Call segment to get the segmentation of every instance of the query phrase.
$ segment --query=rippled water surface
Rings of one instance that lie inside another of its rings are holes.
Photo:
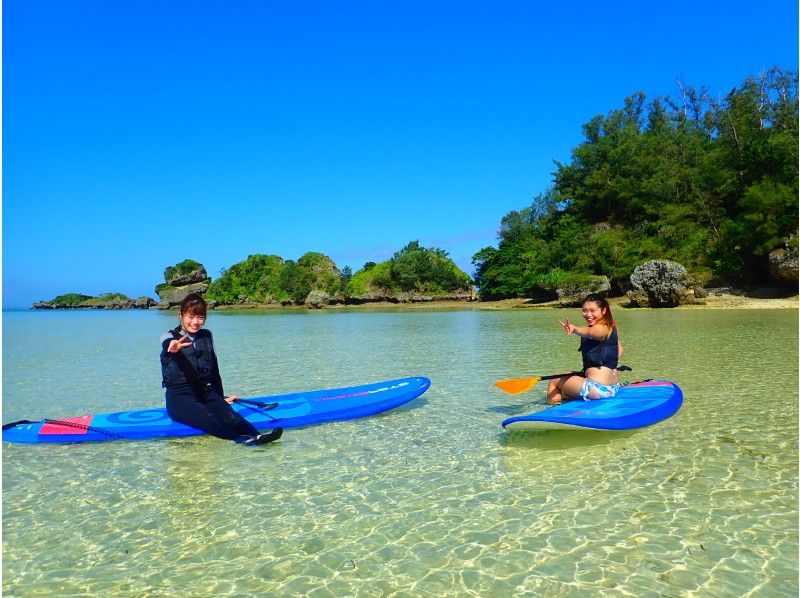
[[[3,445],[3,594],[10,596],[252,595],[367,596],[686,596],[794,596],[798,595],[798,316],[795,310],[623,310],[616,314],[626,348],[623,361],[635,368],[626,379],[673,379],[685,392],[684,406],[672,419],[642,430],[622,433],[582,432],[505,433],[499,423],[507,416],[541,408],[544,383],[522,396],[505,395],[491,384],[499,378],[554,373],[579,367],[576,339],[564,336],[554,320],[565,315],[579,319],[578,310],[463,311],[211,314],[207,326],[214,332],[226,390],[243,396],[351,385],[410,375],[427,375],[433,382],[427,394],[401,408],[371,418],[289,430],[278,443],[250,449],[210,437],[78,445]],[[62,417],[161,405],[157,338],[176,321],[175,313],[102,312],[7,312],[3,314],[3,421]]]

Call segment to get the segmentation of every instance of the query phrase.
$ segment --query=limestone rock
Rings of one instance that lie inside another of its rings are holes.
[[[332,296],[325,292],[320,290],[312,290],[305,299],[304,303],[307,308],[318,309],[330,305],[338,304],[343,302],[342,298],[336,296]]]
[[[775,280],[782,283],[797,285],[799,280],[798,273],[798,249],[795,247],[791,249],[781,248],[773,250],[768,256],[770,276]]]
[[[630,278],[633,289],[626,294],[633,305],[641,307],[673,307],[689,301],[689,276],[687,271],[681,264],[668,260],[653,260],[636,267]]]
[[[171,286],[178,287],[205,282],[208,282],[209,277],[205,268],[202,266],[189,273],[180,275],[176,275],[166,281]]]
[[[179,287],[165,286],[158,288],[158,292],[160,299],[158,307],[161,309],[168,309],[180,305],[181,301],[188,295],[192,293],[204,294],[209,289],[209,282],[200,282]]]
[[[148,309],[155,306],[157,304],[156,301],[151,298],[146,296],[142,296],[137,299],[134,303],[134,307],[140,309]]]
[[[478,301],[478,296],[476,291],[474,287],[468,290],[459,290],[444,294],[429,294],[415,291],[405,292],[401,292],[396,294],[381,290],[369,290],[367,293],[359,295],[347,295],[341,302],[352,305],[358,305],[368,303],[377,303],[384,302],[397,304],[400,303],[418,303],[452,301],[457,302],[461,302]]]
[[[106,299],[102,299],[96,302],[92,307],[99,309],[128,309],[133,307],[135,303],[130,298],[115,296]]]

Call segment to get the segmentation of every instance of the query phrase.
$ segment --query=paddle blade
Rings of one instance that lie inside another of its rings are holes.
[[[540,377],[533,377],[529,378],[522,378],[502,380],[495,382],[495,385],[502,390],[510,394],[519,394],[529,390],[538,382],[543,378]]]

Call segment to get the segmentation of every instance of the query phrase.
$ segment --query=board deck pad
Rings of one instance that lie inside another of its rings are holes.
[[[273,408],[266,409],[243,403],[235,403],[233,408],[260,430],[276,428],[291,428],[331,421],[338,421],[368,416],[383,412],[408,402],[423,394],[430,387],[430,379],[423,377],[409,377],[358,386],[278,395],[253,397],[245,399],[266,404],[277,403]],[[141,440],[157,438],[189,436],[204,434],[201,430],[173,421],[164,408],[147,409],[19,423],[2,431],[2,441],[14,443],[71,443],[116,440]]]
[[[683,401],[683,393],[675,383],[668,381],[646,381],[630,384],[621,388],[615,397],[608,399],[588,400],[573,400],[526,415],[508,418],[501,423],[503,427],[510,430],[602,430],[613,431],[634,429],[652,425],[672,416],[679,410]]]

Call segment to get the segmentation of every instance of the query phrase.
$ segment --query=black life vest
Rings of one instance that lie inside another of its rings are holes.
[[[616,327],[613,327],[609,336],[605,339],[597,340],[590,338],[582,337],[579,350],[582,354],[584,370],[591,367],[599,367],[604,366],[613,369],[617,369],[619,357],[618,336]]]
[[[198,398],[205,397],[207,387],[215,390],[224,396],[218,364],[213,345],[213,338],[210,331],[201,328],[195,335],[192,345],[184,348],[177,353],[169,353],[166,349],[170,341],[164,341],[160,358],[162,373],[162,386],[166,388],[188,385],[198,394]],[[185,336],[178,327],[170,331],[172,338],[179,340]]]

